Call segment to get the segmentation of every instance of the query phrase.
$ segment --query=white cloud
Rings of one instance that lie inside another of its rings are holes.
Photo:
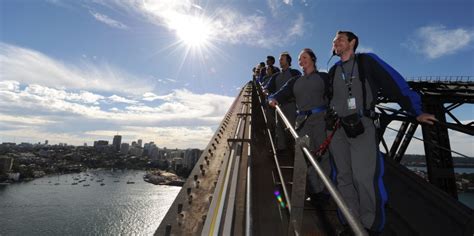
[[[152,123],[158,121],[168,121],[191,120],[200,121],[207,124],[219,121],[220,116],[224,114],[233,100],[233,98],[225,96],[213,94],[195,94],[185,89],[175,90],[169,94],[161,96],[157,96],[151,93],[146,93],[149,102],[156,100],[160,100],[162,104],[156,105],[148,105],[140,104],[133,100],[127,99],[114,95],[108,97],[108,100],[131,104],[120,110],[114,110],[113,114],[108,112],[105,108],[106,102],[104,96],[96,95],[86,92],[80,94],[67,92],[63,90],[59,90],[36,85],[30,85],[19,91],[0,90],[0,107],[5,107],[16,108],[20,110],[28,109],[29,112],[54,113],[62,113],[68,115],[81,116],[85,119],[99,119],[124,122],[139,122]],[[91,98],[87,97],[82,97],[81,94],[92,94]]]
[[[356,50],[358,51],[356,52],[363,53],[373,53],[374,51],[374,49],[370,47],[366,47],[361,45],[359,45]]]
[[[470,157],[474,157],[474,146],[472,145],[473,141],[473,137],[470,135],[455,131],[449,130],[450,145],[452,150],[456,151],[462,154],[466,155]],[[463,121],[464,125],[465,124],[472,122],[472,120],[470,121]],[[455,156],[459,156],[460,155],[454,153],[451,155]]]
[[[165,0],[157,1],[150,0],[110,1],[96,0],[96,2],[115,9],[118,8],[131,14],[143,17],[154,24],[165,27],[177,33],[180,25],[184,22],[198,18],[208,23],[213,32],[209,35],[211,40],[221,42],[235,44],[244,44],[261,47],[270,48],[277,46],[282,46],[292,41],[297,37],[301,37],[305,31],[301,30],[304,23],[303,15],[299,14],[296,20],[288,21],[287,14],[289,14],[287,8],[282,8],[282,6],[288,6],[292,4],[291,0],[280,1],[270,0],[268,6],[274,13],[271,19],[259,14],[253,14],[247,15],[239,13],[236,9],[228,7],[218,7],[212,10],[212,14],[208,14],[212,9],[204,9],[190,0],[186,1]],[[275,17],[281,14],[286,17]],[[274,25],[282,26],[277,28]]]
[[[164,84],[173,83],[177,83],[178,81],[174,79],[166,78],[164,79],[156,79],[157,82]]]
[[[283,15],[284,12],[289,10],[288,6],[289,7],[291,7],[293,4],[293,0],[267,0],[267,5],[271,12],[272,16],[276,18]]]
[[[281,5],[280,1],[276,0],[267,0],[267,4],[273,16],[277,16],[278,15],[278,11],[279,5]]]
[[[264,45],[264,38],[263,34],[267,20],[265,17],[256,15],[245,16],[237,12],[230,9],[221,9],[216,12],[218,18],[213,22],[214,28],[218,33],[217,38],[221,41],[225,41],[233,44],[237,44],[241,43],[250,44],[255,43],[259,45]]]
[[[159,100],[165,102],[160,105],[155,107],[153,107],[142,105],[129,106],[125,108],[130,111],[146,113],[160,113],[160,117],[177,117],[185,118],[192,117],[199,118],[199,117],[218,121],[221,115],[225,113],[234,98],[231,97],[207,93],[203,94],[196,94],[184,89],[178,89],[169,94],[160,96],[152,93],[145,93],[143,100],[148,101],[152,101]]]
[[[304,24],[304,18],[302,14],[298,14],[298,17],[294,21],[285,22],[286,26],[282,27],[284,30],[278,30],[272,26],[269,30],[269,24],[273,24],[274,22],[262,16],[255,15],[245,16],[231,10],[222,10],[217,13],[219,20],[214,21],[214,26],[218,33],[218,38],[222,41],[234,44],[244,44],[267,48],[272,48],[276,46],[282,46],[292,42],[297,38],[303,36],[304,32],[303,28]]]
[[[49,57],[37,51],[16,46],[0,42],[0,63],[3,67],[0,71],[0,80],[7,80],[16,81],[22,84],[36,84],[44,86],[53,86],[59,89],[63,88],[99,91],[110,91],[123,93],[142,94],[152,89],[149,84],[145,80],[129,74],[121,70],[105,64],[83,62],[81,63],[67,64]]]
[[[115,28],[124,29],[128,29],[128,26],[120,22],[113,19],[112,19],[106,15],[98,13],[99,12],[90,11],[90,14],[94,16],[95,19],[107,25]]]
[[[294,22],[292,27],[290,28],[288,32],[288,36],[299,36],[299,37],[303,36],[304,32],[304,18],[302,14],[299,14],[297,18]]]
[[[44,117],[38,116],[23,116],[23,117],[8,115],[4,114],[0,114],[0,122],[4,123],[17,124],[36,125],[54,123],[54,122]]]
[[[113,102],[120,103],[132,104],[136,104],[139,102],[134,100],[133,100],[122,97],[119,96],[114,94],[114,95],[108,97],[109,100]]]
[[[81,91],[80,93],[72,93],[61,90],[56,89],[43,86],[34,84],[25,87],[25,92],[32,95],[36,95],[40,97],[52,99],[64,100],[68,101],[77,102],[88,104],[98,104],[99,99],[100,100],[105,98],[100,95],[85,91]]]
[[[403,44],[413,50],[426,56],[431,59],[435,59],[447,55],[455,54],[471,45],[474,38],[474,30],[465,28],[461,28],[449,29],[442,25],[436,25],[432,26],[425,26],[417,29],[413,36],[407,40],[407,42]]]
[[[85,141],[90,142],[102,135],[100,139],[109,137],[97,131],[107,132],[134,133],[132,140],[141,137],[148,137],[160,145],[165,145],[171,147],[203,147],[212,134],[211,127],[215,127],[221,120],[234,98],[213,94],[196,94],[184,89],[175,90],[171,93],[159,96],[150,92],[144,94],[143,103],[116,95],[106,97],[101,95],[85,91],[78,93],[36,85],[27,85],[22,88],[18,81],[1,81],[0,86],[0,109],[2,113],[0,117],[0,129],[2,141],[12,141],[6,139],[14,137],[28,141],[36,141],[48,139],[52,142],[67,142],[71,144],[80,145]],[[119,106],[110,107],[110,101],[129,104],[123,107]]]
[[[153,93],[149,92],[145,93],[143,95],[143,100],[146,101],[153,101],[161,98],[161,96],[159,96]]]
[[[50,144],[65,143],[75,145],[81,145],[85,142],[91,143],[92,141],[85,137],[80,134],[63,132],[52,132],[49,130],[42,129],[36,126],[30,126],[32,127],[27,127],[9,130],[2,130],[2,138],[1,142],[25,142],[36,143],[44,140],[48,140]]]
[[[0,91],[10,91],[14,92],[19,91],[20,85],[20,83],[16,81],[10,80],[6,80],[8,81],[0,81]]]

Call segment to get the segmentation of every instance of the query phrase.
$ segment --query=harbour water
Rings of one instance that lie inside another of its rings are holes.
[[[23,183],[0,186],[0,235],[153,235],[179,191],[181,187],[163,186],[150,184],[143,181],[144,171],[115,171],[95,170],[78,174],[69,174],[58,176],[49,176]]]
[[[458,200],[464,204],[472,209],[474,209],[474,192],[458,192]],[[464,173],[469,174],[474,173],[474,168],[454,168],[454,172],[458,174],[460,174]],[[410,170],[415,170],[422,171],[426,173],[427,172],[427,168],[423,166],[419,167],[407,166]]]
[[[460,174],[464,173],[469,174],[474,173],[474,168],[464,168],[456,167],[458,168],[454,168],[454,172]],[[427,172],[427,168],[424,166],[406,166],[411,170],[418,170],[422,171]]]
[[[144,171],[115,171],[96,170],[77,174],[69,174],[58,176],[49,176],[23,183],[0,186],[0,235],[137,235],[153,235],[179,191],[181,187],[163,186],[150,184],[143,181]],[[468,206],[474,209],[474,193],[459,193],[459,200]],[[79,183],[80,179],[85,181]]]

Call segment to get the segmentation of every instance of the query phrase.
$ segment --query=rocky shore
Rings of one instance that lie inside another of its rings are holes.
[[[144,176],[144,181],[157,185],[162,185],[179,186],[183,186],[185,179],[174,174],[169,172],[158,170],[154,171],[147,172]]]

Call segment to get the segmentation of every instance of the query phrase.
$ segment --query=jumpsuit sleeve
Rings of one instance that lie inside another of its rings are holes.
[[[276,77],[281,73],[277,73],[271,77],[269,81],[268,81],[264,87],[269,93],[270,94],[272,94],[276,92],[275,89],[276,91]]]
[[[293,87],[296,81],[299,77],[299,76],[295,77],[292,77],[280,90],[275,93],[271,94],[269,97],[269,99],[273,99],[277,100],[278,103],[282,104],[286,103],[292,98],[294,98]]]
[[[404,110],[408,112],[412,115],[417,116],[423,113],[421,104],[421,100],[419,94],[412,90],[407,83],[400,73],[399,73],[393,68],[381,59],[376,55],[372,53],[367,53],[365,58],[368,62],[370,66],[371,76],[375,83],[380,89],[382,95],[392,100],[397,102]],[[376,95],[374,93],[374,98]]]

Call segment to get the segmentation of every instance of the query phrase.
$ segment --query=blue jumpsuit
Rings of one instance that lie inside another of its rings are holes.
[[[329,71],[329,82],[331,89],[329,93],[330,107],[334,109],[340,118],[356,113],[360,115],[365,132],[354,138],[349,138],[342,127],[337,130],[330,145],[330,149],[335,165],[335,173],[332,177],[348,206],[366,228],[376,231],[382,231],[385,223],[385,214],[384,207],[387,201],[387,195],[382,177],[384,170],[383,157],[379,151],[376,130],[373,120],[366,115],[374,110],[376,99],[374,95],[379,91],[386,97],[398,102],[403,109],[416,116],[421,114],[421,101],[417,93],[413,92],[400,74],[374,54],[356,54],[349,60],[345,62],[338,61]]]
[[[310,150],[316,150],[326,137],[325,122],[324,118],[325,114],[324,108],[322,111],[311,114],[301,114],[318,108],[326,107],[327,101],[324,95],[325,89],[325,80],[328,74],[315,72],[308,75],[304,75],[299,78],[291,80],[276,93],[269,97],[275,99],[281,104],[290,99],[295,99],[297,108],[299,113],[296,118],[296,123],[299,129],[297,131],[299,136],[309,135],[310,140]],[[310,193],[318,193],[324,191],[324,186],[317,176],[312,166],[308,171],[309,189]],[[330,163],[328,152],[321,158],[320,165],[326,175],[329,175],[330,169]]]

